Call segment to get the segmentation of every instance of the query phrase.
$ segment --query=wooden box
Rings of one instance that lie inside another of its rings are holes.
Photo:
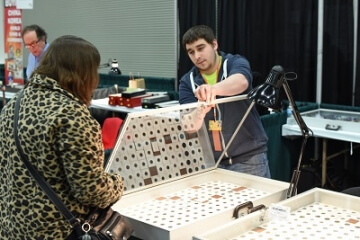
[[[143,94],[145,95],[141,95],[133,97],[127,98],[123,97],[123,96],[119,98],[118,106],[124,106],[130,108],[132,108],[137,107],[142,105],[142,104],[141,100],[146,97],[153,96],[150,94]]]

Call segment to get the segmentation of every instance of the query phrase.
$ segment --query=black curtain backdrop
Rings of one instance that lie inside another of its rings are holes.
[[[178,79],[180,82],[181,77],[190,70],[193,65],[186,52],[182,46],[182,37],[189,28],[193,26],[202,24],[207,25],[215,31],[216,23],[216,0],[178,0],[179,26],[179,39],[180,47],[179,54],[178,75]]]
[[[225,51],[234,53],[238,53],[246,57],[250,62],[252,70],[261,74],[263,82],[273,66],[278,65],[283,66],[286,72],[294,72],[298,75],[296,81],[288,81],[295,101],[315,101],[316,97],[316,60],[317,38],[317,3],[311,0],[301,1],[273,0],[223,0],[219,2],[219,42],[221,48]],[[261,83],[254,81],[254,86]]]
[[[193,25],[206,24],[213,28],[217,34],[220,50],[231,53],[237,53],[246,57],[250,62],[253,71],[260,73],[262,77],[257,79],[264,80],[274,65],[282,65],[287,72],[293,72],[297,73],[297,79],[289,82],[295,101],[316,102],[317,49],[318,15],[318,1],[306,0],[217,0],[218,19],[215,23],[215,1],[199,0],[181,0],[177,2],[179,8],[180,40],[186,30]],[[324,27],[322,93],[322,103],[327,103],[347,105],[352,105],[352,92],[353,56],[354,52],[353,39],[353,0],[326,0],[324,10]],[[193,66],[181,46],[178,74],[179,78]],[[357,63],[356,105],[360,106],[360,62]]]
[[[352,105],[353,67],[354,46],[353,42],[354,36],[353,0],[344,0],[340,1],[336,0],[326,0],[324,3],[324,24],[323,53],[323,65],[322,98],[322,103],[327,103],[345,105]]]

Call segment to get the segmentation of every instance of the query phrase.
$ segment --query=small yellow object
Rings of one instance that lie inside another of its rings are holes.
[[[209,130],[211,131],[215,131],[213,130],[217,131],[221,131],[221,122],[216,120],[210,120],[209,123]]]

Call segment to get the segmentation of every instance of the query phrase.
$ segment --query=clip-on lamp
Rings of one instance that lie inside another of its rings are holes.
[[[120,75],[121,73],[120,69],[118,67],[118,63],[117,59],[112,59],[111,64],[111,68],[108,74],[111,75]]]
[[[300,169],[303,155],[307,140],[310,135],[311,130],[307,126],[304,121],[299,112],[297,106],[294,101],[292,95],[290,88],[285,77],[284,69],[280,66],[274,66],[268,76],[264,84],[258,86],[252,90],[248,93],[247,98],[252,101],[229,141],[217,161],[216,166],[218,166],[222,158],[231,144],[236,135],[250,112],[255,103],[263,106],[269,108],[279,111],[281,108],[279,97],[279,92],[282,85],[284,89],[290,104],[292,108],[292,113],[301,131],[303,137],[303,141],[298,161],[297,167],[294,171],[291,179],[289,188],[287,192],[287,198],[297,195],[297,187],[300,175]]]
[[[294,101],[292,95],[290,88],[286,79],[284,69],[280,66],[274,66],[266,79],[265,83],[253,89],[248,95],[248,99],[252,100],[256,103],[265,107],[274,109],[279,111],[279,91],[282,85],[284,89],[290,104],[292,108],[292,113],[301,131],[303,137],[303,141],[298,161],[297,167],[294,171],[291,179],[289,188],[287,192],[287,198],[297,195],[297,187],[300,175],[300,171],[301,163],[306,143],[311,131],[307,126],[304,121],[299,112],[297,106]]]
[[[110,75],[119,75],[121,74],[121,70],[118,67],[118,63],[117,59],[109,59],[107,63],[103,64],[100,64],[98,68],[100,69],[105,68],[111,67],[108,73]]]

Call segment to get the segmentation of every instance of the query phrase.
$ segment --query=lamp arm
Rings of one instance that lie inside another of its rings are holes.
[[[299,126],[303,137],[309,137],[310,133],[310,129],[307,126],[300,114],[296,104],[294,100],[293,99],[291,91],[287,81],[285,80],[283,83],[283,87],[292,108],[292,113],[298,125]]]
[[[106,63],[104,64],[99,65],[98,69],[99,67],[99,69],[104,68],[110,67],[110,64],[109,63]]]
[[[290,185],[287,192],[287,198],[294,196],[297,194],[297,187],[300,176],[301,171],[300,170],[302,159],[307,140],[310,135],[310,130],[307,126],[300,114],[298,110],[297,106],[294,100],[293,99],[290,88],[286,80],[283,83],[283,87],[290,103],[293,109],[292,110],[293,115],[297,123],[300,128],[303,138],[304,138],[303,141],[299,156],[297,167],[294,171],[290,182]]]
[[[244,115],[228,142],[217,161],[215,165],[215,168],[217,168],[225,154],[232,143],[232,142],[240,129],[242,126],[244,122],[249,114],[255,103],[255,101],[251,101],[251,102],[247,110]]]
[[[307,140],[308,137],[304,137],[302,144],[302,145],[299,156],[297,167],[293,172],[293,174],[290,183],[287,193],[287,198],[289,198],[296,195],[297,193],[297,187],[300,176],[301,171],[300,170],[302,159]]]

